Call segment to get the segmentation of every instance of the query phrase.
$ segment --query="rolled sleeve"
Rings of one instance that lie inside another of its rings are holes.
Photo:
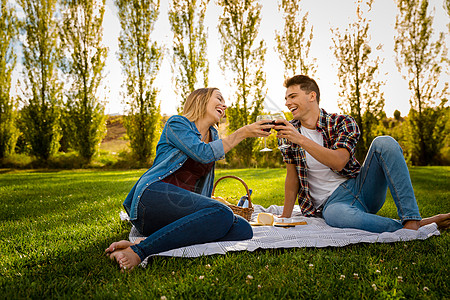
[[[337,136],[331,148],[334,149],[343,148],[348,150],[351,155],[355,154],[356,149],[356,145],[358,141],[360,136],[360,132],[356,122],[353,118],[349,116],[345,116],[339,123],[338,121],[339,127],[337,132]]]
[[[213,141],[209,143],[213,151],[215,160],[220,160],[225,158],[225,154],[224,150],[223,143],[222,139],[218,139],[220,140]]]

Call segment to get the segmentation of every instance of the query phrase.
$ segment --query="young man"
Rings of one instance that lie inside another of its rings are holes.
[[[276,122],[285,124],[273,127],[279,131],[276,137],[288,139],[292,147],[282,150],[283,159],[286,163],[285,200],[282,217],[290,217],[297,197],[304,216],[314,216],[323,217],[329,226],[355,228],[375,232],[393,231],[404,228],[417,230],[421,226],[436,222],[440,228],[447,228],[450,224],[450,213],[435,216],[425,219],[421,219],[411,182],[408,169],[401,148],[393,138],[386,136],[378,137],[373,141],[362,167],[354,155],[360,132],[355,120],[350,116],[337,114],[329,114],[319,107],[320,93],[319,88],[315,81],[307,76],[298,75],[286,80],[284,84],[286,88],[285,105],[292,113],[294,119],[290,122],[281,119]],[[394,199],[400,220],[396,220],[376,215],[384,203],[388,185]]]

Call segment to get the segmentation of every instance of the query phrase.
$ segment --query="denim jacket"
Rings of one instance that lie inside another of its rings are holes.
[[[176,115],[169,118],[163,130],[156,149],[156,156],[152,167],[145,172],[135,184],[124,201],[123,205],[131,220],[137,220],[137,209],[140,198],[147,187],[156,181],[160,181],[180,168],[185,162],[189,158],[202,163],[208,163],[223,159],[225,155],[222,140],[219,139],[217,130],[213,127],[210,127],[211,143],[205,143],[201,141],[201,135],[194,123],[183,116]],[[201,190],[201,194],[208,197],[211,196],[214,179],[214,166],[206,177]]]

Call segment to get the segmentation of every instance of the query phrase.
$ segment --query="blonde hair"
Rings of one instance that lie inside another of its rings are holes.
[[[213,92],[219,88],[201,88],[192,92],[187,98],[184,105],[183,111],[183,115],[191,121],[194,122],[203,117],[206,113],[206,108],[209,101],[212,96]]]

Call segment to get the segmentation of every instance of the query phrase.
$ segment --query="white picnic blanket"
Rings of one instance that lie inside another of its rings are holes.
[[[259,226],[253,227],[254,237],[249,240],[237,241],[215,242],[194,245],[171,250],[157,254],[159,256],[190,257],[196,257],[204,255],[223,254],[229,251],[253,251],[257,249],[282,248],[309,247],[342,247],[350,244],[363,243],[388,243],[401,241],[420,240],[424,240],[432,236],[440,234],[435,223],[430,224],[422,227],[417,231],[405,229],[401,229],[394,232],[374,233],[356,229],[345,229],[332,227],[326,224],[323,218],[309,218],[302,216],[298,205],[295,205],[291,220],[294,222],[301,221],[306,221],[308,225],[299,225],[294,227],[284,228],[269,226]],[[275,215],[281,215],[283,207],[274,205],[267,208],[258,205],[254,205],[255,210],[252,216],[252,221],[256,221],[258,213],[263,212],[271,213]],[[133,225],[129,237],[130,241],[134,242],[137,238],[142,237]],[[128,217],[125,213],[121,213],[121,219],[125,221]],[[142,264],[144,267],[147,262],[147,258]]]

